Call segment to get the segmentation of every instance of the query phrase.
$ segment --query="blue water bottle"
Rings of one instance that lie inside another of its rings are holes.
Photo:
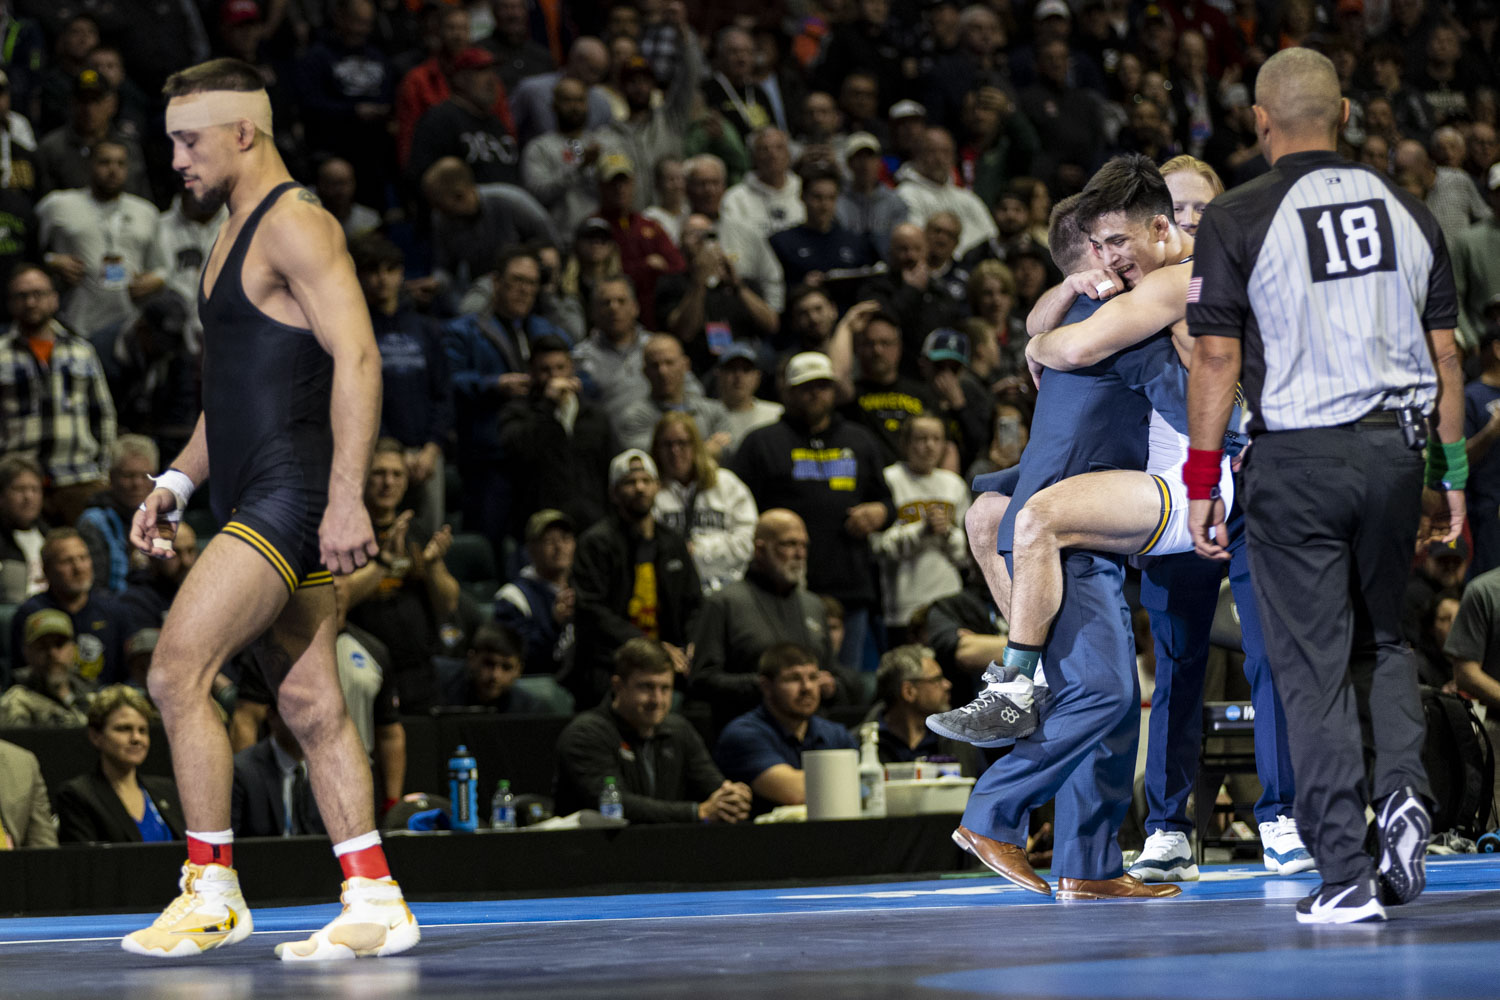
[[[451,807],[451,828],[456,832],[474,832],[477,827],[478,808],[477,803],[477,762],[469,753],[465,745],[460,745],[448,762],[449,787]]]

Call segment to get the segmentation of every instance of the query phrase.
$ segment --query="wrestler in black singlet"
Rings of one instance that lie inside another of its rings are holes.
[[[334,364],[310,330],[273,321],[251,302],[243,288],[241,267],[264,214],[296,184],[288,182],[275,187],[253,211],[235,241],[207,298],[200,278],[198,305],[204,332],[203,399],[209,463],[211,508],[226,532],[248,543],[270,562],[293,593],[300,587],[331,583],[331,573],[321,565],[318,529],[325,510],[333,452],[330,406]]]

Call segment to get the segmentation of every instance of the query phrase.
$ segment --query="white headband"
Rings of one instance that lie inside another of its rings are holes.
[[[260,131],[272,136],[272,110],[267,92],[263,89],[251,92],[218,90],[189,94],[171,99],[166,114],[166,130],[169,135],[180,132],[197,131],[210,126],[230,124],[242,120],[249,120]]]

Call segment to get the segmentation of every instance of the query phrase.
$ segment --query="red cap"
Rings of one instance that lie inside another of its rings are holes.
[[[488,50],[475,46],[470,46],[460,51],[453,59],[453,69],[457,71],[476,70],[488,68],[494,66],[496,62],[495,58]]]
[[[220,9],[219,18],[222,26],[230,27],[249,22],[260,21],[262,17],[262,11],[260,5],[254,0],[225,0]]]

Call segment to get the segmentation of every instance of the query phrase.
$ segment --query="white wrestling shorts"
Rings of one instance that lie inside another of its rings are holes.
[[[1159,519],[1146,544],[1136,555],[1167,555],[1193,550],[1193,545],[1188,522],[1188,503],[1185,484],[1182,479],[1182,468],[1187,456],[1189,439],[1171,426],[1160,414],[1153,410],[1149,430],[1148,458],[1146,471],[1157,484],[1161,505]],[[1220,491],[1226,512],[1232,508],[1234,500],[1234,484],[1230,459],[1227,455],[1222,461]]]

